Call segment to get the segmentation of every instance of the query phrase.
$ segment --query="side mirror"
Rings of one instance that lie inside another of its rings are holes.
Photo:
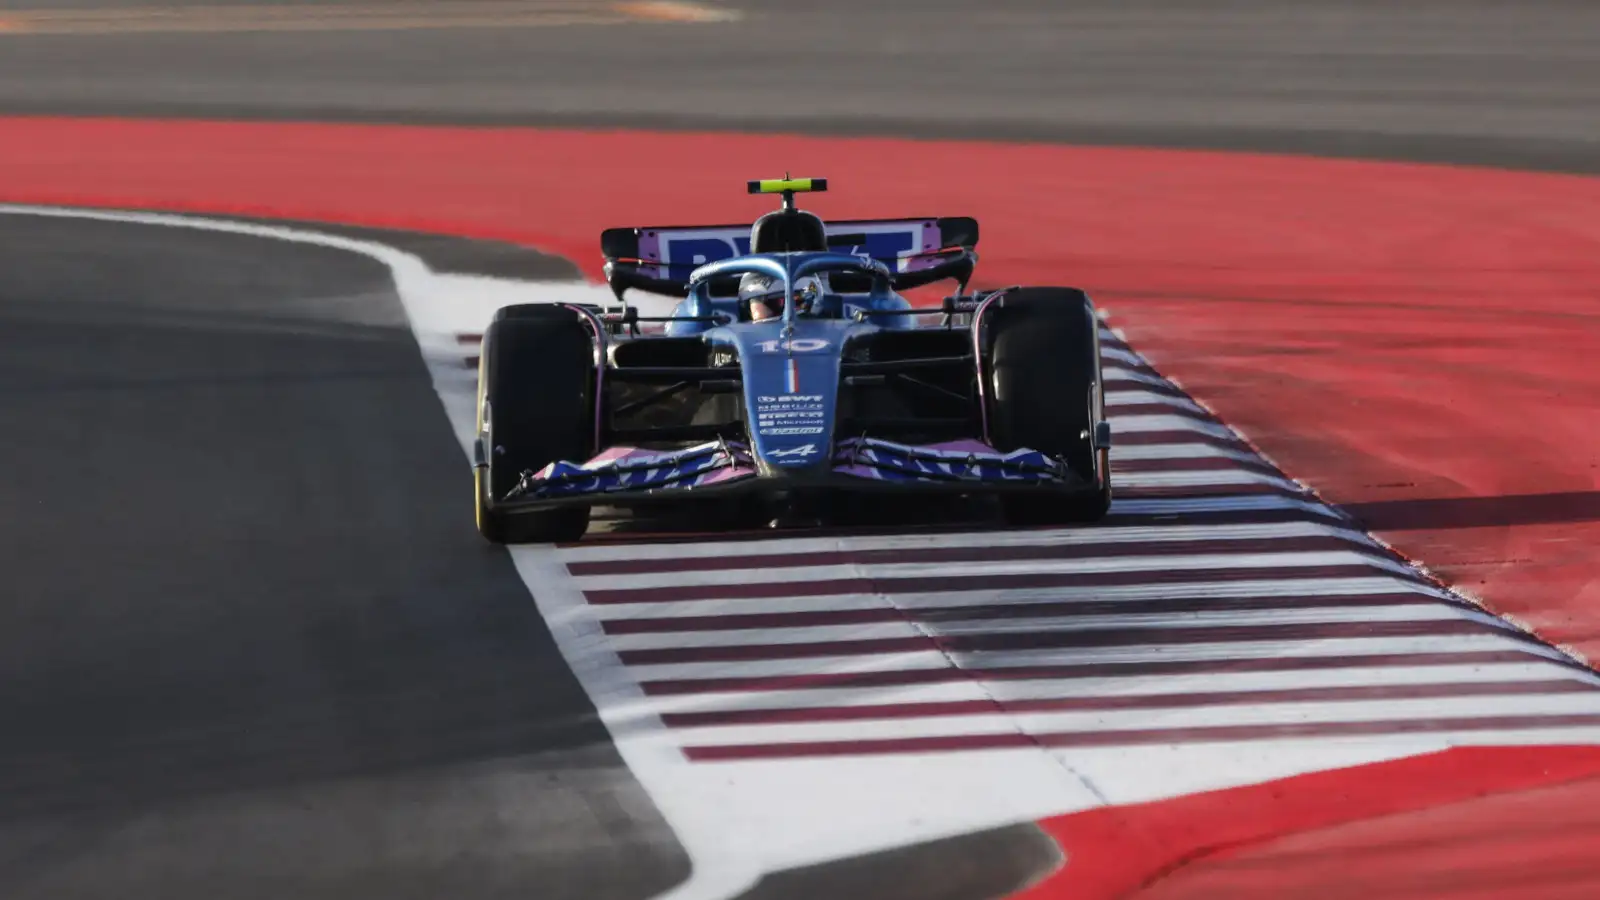
[[[975,252],[964,249],[948,259],[929,267],[912,271],[896,273],[892,279],[892,285],[897,290],[908,290],[951,278],[959,282],[962,294],[975,271],[977,256]]]
[[[605,265],[605,275],[615,297],[621,302],[625,291],[631,288],[668,296],[683,297],[688,296],[689,290],[688,285],[681,281],[661,279],[645,275],[635,263],[611,262]]]

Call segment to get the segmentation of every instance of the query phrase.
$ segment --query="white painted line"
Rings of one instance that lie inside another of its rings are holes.
[[[1236,450],[1205,443],[1184,443],[1117,446],[1113,435],[1112,461],[1114,467],[1118,461],[1223,458],[1261,464],[1265,461],[1259,455],[1247,450]]]
[[[1056,649],[956,652],[948,654],[953,664],[962,669],[1008,668],[1042,666],[1074,666],[1098,664],[1132,664],[1158,662],[1234,661],[1316,657],[1348,659],[1355,665],[1360,657],[1418,654],[1444,654],[1509,651],[1557,661],[1561,656],[1548,648],[1499,633],[1487,632],[1467,635],[1384,638],[1361,637],[1178,645],[1152,644],[1110,649]]]
[[[634,711],[640,715],[659,715],[761,710],[798,709],[900,704],[981,701],[992,700],[994,682],[981,682],[975,678],[923,685],[724,692],[654,696],[642,701]]]
[[[637,664],[627,667],[628,675],[641,681],[691,679],[736,678],[807,675],[836,675],[949,669],[957,667],[949,655],[931,650],[887,654],[779,659]]]
[[[1110,512],[1114,515],[1159,515],[1176,516],[1231,512],[1297,511],[1342,521],[1343,517],[1339,512],[1324,504],[1295,497],[1268,495],[1255,495],[1184,498],[1119,499],[1114,496]]]
[[[1412,581],[1377,574],[1342,578],[1247,579],[1213,582],[1125,585],[1100,587],[1066,586],[1032,589],[978,589],[894,594],[852,593],[756,598],[616,603],[584,607],[575,614],[606,619],[724,616],[769,613],[794,613],[868,609],[944,609],[986,605],[1019,606],[1038,603],[1126,601],[1236,597],[1358,596],[1411,592],[1443,598],[1443,594]]]
[[[634,712],[643,715],[831,708],[994,700],[999,702],[1097,697],[1136,697],[1173,694],[1180,695],[1447,684],[1514,683],[1540,681],[1571,681],[1600,686],[1600,679],[1532,656],[1524,663],[1391,667],[1360,667],[1279,672],[1225,672],[1194,674],[1175,679],[1172,675],[1035,679],[972,679],[921,685],[869,687],[837,687],[760,691],[724,691],[650,697],[640,702]]]
[[[1493,627],[1511,630],[1511,626],[1496,617],[1440,603],[1420,603],[1381,607],[1314,607],[1302,609],[1116,614],[1073,616],[1048,616],[983,620],[963,620],[923,623],[926,632],[939,636],[968,636],[1014,634],[1059,634],[1146,628],[1152,632],[1152,643],[1161,643],[1161,633],[1171,629],[1232,628],[1263,625],[1280,626],[1351,623],[1413,622],[1471,620]],[[746,640],[753,645],[762,641]]]
[[[901,593],[893,595],[893,605],[905,608],[952,608],[979,603],[1011,606],[1047,602],[1181,599],[1223,597],[1289,597],[1330,595],[1359,596],[1413,592],[1421,596],[1446,597],[1444,593],[1426,585],[1373,570],[1369,573],[1339,577],[1303,577],[1251,578],[1243,572],[1238,578],[1219,581],[1153,583],[1124,585],[1088,586],[1070,584],[1040,588],[985,588]]]
[[[989,696],[1004,701],[1086,697],[1132,697],[1152,695],[1220,693],[1445,684],[1470,684],[1567,680],[1600,686],[1600,679],[1531,656],[1529,662],[1521,663],[1395,667],[1359,667],[1278,672],[1224,672],[1188,675],[1180,679],[1168,675],[1040,680],[988,680],[983,683]],[[791,693],[824,699],[831,693],[825,689]],[[855,698],[858,703],[872,702],[863,698]],[[828,706],[827,701],[809,705]],[[860,694],[868,689],[853,689]]]
[[[867,593],[842,593],[827,595],[721,600],[689,600],[677,602],[643,601],[584,606],[572,614],[603,620],[618,620],[636,618],[701,617],[777,613],[820,612],[894,608],[898,605],[882,595]]]
[[[1412,571],[1401,563],[1361,553],[1339,550],[1304,552],[1175,555],[1093,558],[903,563],[887,564],[848,564],[756,569],[708,569],[673,573],[673,586],[717,586],[815,582],[835,580],[868,579],[876,580],[949,577],[970,577],[1031,574],[1071,574],[1229,570],[1288,567],[1365,566],[1401,573]],[[652,590],[662,587],[660,573],[575,576],[575,581],[586,591]]]
[[[1156,663],[1216,661],[1220,663],[1293,657],[1348,657],[1427,653],[1461,653],[1481,651],[1526,652],[1530,658],[1555,658],[1538,646],[1496,632],[1434,637],[1357,637],[1268,641],[1225,641],[1203,644],[1167,644],[1156,641],[1127,647],[964,651],[806,657],[802,658],[653,663],[628,666],[629,673],[640,681],[788,676],[958,668],[964,670],[1051,666],[1126,665]]]
[[[705,630],[612,635],[609,639],[610,645],[618,651],[635,650],[738,646],[751,644],[768,645],[801,645],[824,641],[858,641],[892,639],[924,638],[929,632],[911,621],[901,620],[890,622],[767,628],[756,630]]]
[[[1568,727],[1545,729],[1464,731],[1440,733],[1439,737],[1453,746],[1580,746],[1600,744],[1600,727]]]
[[[1015,715],[996,711],[983,714],[916,718],[758,724],[718,725],[676,729],[676,737],[687,747],[754,744],[775,745],[815,741],[842,742],[938,737],[1016,735],[1019,730]]]
[[[982,735],[1011,735],[1019,730],[1031,734],[1084,734],[1108,731],[1140,732],[1179,729],[1356,722],[1376,722],[1505,716],[1600,714],[1600,693],[1586,693],[1499,697],[1490,696],[1430,698],[1421,700],[1353,701],[1212,706],[1122,711],[1028,713],[1022,712],[849,721],[722,725],[679,729],[686,746],[843,742]]]
[[[1105,404],[1108,409],[1113,411],[1119,407],[1134,405],[1151,404],[1167,405],[1201,414],[1205,413],[1205,409],[1191,399],[1162,393],[1140,390],[1111,390],[1105,392]]]
[[[1160,387],[1173,388],[1172,384],[1164,378],[1157,376],[1116,366],[1107,366],[1102,369],[1102,376],[1107,384],[1126,382],[1136,383]]]
[[[1302,703],[1245,704],[1204,707],[1085,713],[1020,713],[1013,717],[1029,733],[1075,732],[1106,729],[1133,730],[1275,724],[1286,725],[1337,722],[1372,722],[1450,718],[1485,718],[1497,716],[1528,716],[1600,713],[1600,692],[1584,692],[1502,696],[1473,696],[1373,701],[1326,701]]]
[[[1002,635],[1024,633],[1073,633],[1115,629],[1148,629],[1156,633],[1167,629],[1227,628],[1257,625],[1286,625],[1363,622],[1436,621],[1471,619],[1496,627],[1509,628],[1501,619],[1435,602],[1386,607],[1320,607],[1255,611],[1225,611],[1047,616],[947,621],[897,622],[766,628],[758,630],[722,630],[614,635],[608,640],[618,651],[743,646],[788,646],[837,641],[859,641],[954,636]],[[1154,634],[1151,643],[1159,643],[1160,634]]]
[[[1268,484],[1290,492],[1302,490],[1299,485],[1285,478],[1250,469],[1219,470],[1203,469],[1184,471],[1138,472],[1117,472],[1113,467],[1112,488],[1183,487]]]
[[[563,547],[556,551],[567,562],[600,562],[624,560],[665,560],[809,554],[828,552],[863,552],[893,550],[939,551],[952,549],[1071,546],[1179,541],[1232,541],[1269,543],[1276,539],[1328,535],[1351,539],[1376,548],[1377,544],[1362,532],[1312,520],[1265,524],[1169,524],[1098,529],[1086,528],[964,532],[835,537],[800,537],[747,540],[712,540],[652,543],[612,542]]]
[[[1186,416],[1154,414],[1139,414],[1126,416],[1111,416],[1114,446],[1117,432],[1134,433],[1161,431],[1192,431],[1237,440],[1238,436],[1229,428],[1223,425]]]

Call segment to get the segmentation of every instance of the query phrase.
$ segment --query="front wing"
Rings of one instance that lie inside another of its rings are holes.
[[[503,511],[534,510],[576,505],[620,505],[718,496],[746,492],[816,489],[859,491],[908,491],[966,493],[1046,490],[1072,494],[1097,489],[1058,460],[1028,448],[1003,453],[974,439],[919,446],[861,437],[839,441],[828,464],[802,468],[765,469],[758,465],[747,444],[719,440],[665,453],[628,447],[613,448],[586,462],[561,461],[523,475],[518,485],[491,505]]]

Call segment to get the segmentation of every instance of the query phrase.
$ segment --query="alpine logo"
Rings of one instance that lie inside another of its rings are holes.
[[[774,458],[801,457],[807,457],[815,455],[820,452],[815,444],[807,444],[805,445],[772,451],[768,456]]]

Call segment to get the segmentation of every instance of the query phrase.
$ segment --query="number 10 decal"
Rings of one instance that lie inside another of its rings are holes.
[[[765,353],[777,353],[786,350],[797,353],[813,352],[825,349],[829,344],[828,340],[809,338],[797,338],[786,341],[776,340],[758,342],[757,346]]]

